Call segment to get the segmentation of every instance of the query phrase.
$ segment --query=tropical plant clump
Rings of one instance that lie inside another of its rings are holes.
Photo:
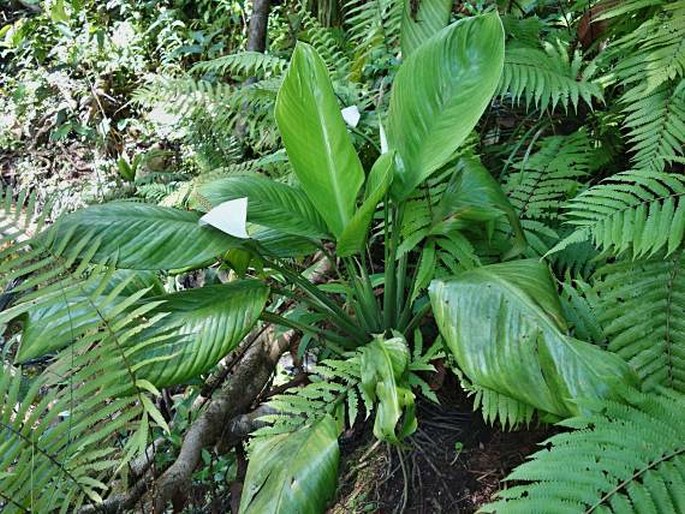
[[[79,512],[183,509],[193,479],[219,483],[232,511],[244,513],[323,513],[336,493],[341,468],[341,437],[367,425],[378,443],[402,446],[419,428],[418,399],[439,402],[429,379],[439,366],[451,369],[485,421],[507,430],[522,430],[535,424],[557,424],[559,429],[529,461],[516,468],[483,512],[682,512],[685,508],[685,454],[681,405],[685,391],[685,283],[681,273],[685,217],[683,166],[685,129],[685,1],[602,1],[585,11],[574,2],[459,3],[432,0],[393,2],[375,1],[298,7],[292,17],[284,7],[275,10],[274,52],[241,51],[194,63],[190,74],[159,74],[135,93],[140,106],[172,114],[197,152],[197,168],[152,194],[135,181],[136,162],[120,165],[133,187],[130,198],[90,206],[60,216],[34,192],[5,187],[0,272],[5,284],[0,322],[5,325],[0,395],[0,505],[9,512]],[[225,455],[210,479],[192,475],[211,450]],[[296,372],[279,373],[286,353]],[[57,1],[50,15],[62,16]]]

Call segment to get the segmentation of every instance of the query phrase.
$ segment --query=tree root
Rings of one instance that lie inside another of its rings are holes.
[[[223,439],[229,440],[236,437],[231,431],[231,426],[242,426],[240,422],[231,423],[238,415],[247,411],[268,382],[282,353],[288,349],[291,339],[295,334],[291,331],[276,339],[271,336],[273,331],[269,331],[248,348],[242,358],[236,365],[232,374],[219,391],[210,401],[207,407],[193,423],[186,434],[179,454],[175,461],[160,477],[155,486],[155,514],[162,514],[165,510],[168,500],[172,501],[175,511],[179,511],[185,504],[193,472],[201,460],[201,449],[218,444]]]

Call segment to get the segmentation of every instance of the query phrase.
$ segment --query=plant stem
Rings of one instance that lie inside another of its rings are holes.
[[[356,325],[352,321],[347,313],[346,313],[336,304],[314,285],[297,273],[292,271],[273,262],[268,262],[269,266],[283,274],[284,277],[301,288],[312,300],[320,305],[331,318],[331,321],[353,338],[357,343],[362,344],[365,342],[365,333]]]
[[[408,336],[418,325],[423,318],[431,309],[431,305],[428,300],[419,310],[410,321],[405,329],[401,331]]]
[[[352,258],[345,258],[344,260],[347,271],[353,284],[355,296],[357,297],[358,303],[355,307],[355,311],[357,311],[360,318],[364,321],[367,333],[376,332],[381,329],[378,323],[378,306],[365,269],[361,266]],[[362,277],[359,276],[358,269],[360,269]]]
[[[396,292],[396,313],[398,314],[402,312],[406,298],[405,288],[407,267],[407,252],[399,258],[399,265],[397,269],[397,282],[398,284]],[[396,319],[399,323],[399,314]]]
[[[265,311],[259,317],[265,322],[282,326],[327,339],[347,347],[350,347],[350,340],[338,334],[316,327],[307,325],[291,319],[286,318],[277,314]]]
[[[364,328],[367,333],[371,332],[372,323],[367,316],[368,309],[366,303],[366,299],[363,290],[361,289],[354,264],[350,258],[343,258],[343,262],[346,270],[349,277],[349,281],[353,290],[353,296],[352,307],[357,315],[357,319],[364,325]]]
[[[397,207],[393,206],[392,211],[392,220],[390,244],[386,244],[385,283],[383,309],[384,307],[384,328],[387,330],[393,328],[397,321],[396,316],[397,298],[396,300],[397,282],[397,262],[396,257],[399,240],[403,211],[403,206]],[[386,212],[386,224],[388,217]]]
[[[366,290],[366,293],[371,300],[374,307],[374,314],[376,330],[380,330],[382,326],[382,313],[379,304],[375,295],[372,282],[368,273],[368,267],[366,259],[366,254],[363,250],[361,254],[361,263],[360,267],[364,286]]]

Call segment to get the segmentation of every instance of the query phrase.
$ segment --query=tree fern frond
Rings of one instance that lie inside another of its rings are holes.
[[[506,479],[519,483],[496,494],[496,501],[482,508],[479,512],[513,513],[610,512],[632,513],[647,512],[682,512],[685,507],[685,450],[682,443],[685,438],[685,426],[681,421],[681,414],[685,406],[685,398],[681,395],[649,396],[636,391],[623,403],[610,401],[602,403],[593,401],[590,405],[594,414],[563,421],[562,425],[576,429],[575,431],[554,436],[545,442],[546,448],[536,453],[531,460],[518,467]]]
[[[608,348],[623,357],[638,373],[644,386],[649,389],[659,386],[668,387],[685,393],[685,259],[680,251],[666,259],[656,258],[644,261],[612,263],[597,271],[594,289],[597,299],[598,318],[609,341]]]
[[[578,228],[549,252],[556,252],[575,242],[581,242],[591,238],[596,246],[620,254],[629,250],[635,258],[653,254],[665,248],[670,255],[681,246],[685,232],[685,202],[682,198],[685,194],[685,178],[681,175],[639,170],[618,174],[574,198],[567,208],[568,223]]]
[[[583,64],[581,54],[577,51],[570,62],[563,47],[558,48],[546,43],[545,50],[518,44],[511,44],[506,47],[503,71],[498,91],[499,96],[509,95],[513,102],[518,102],[523,98],[528,106],[532,104],[543,111],[549,107],[555,109],[559,104],[567,110],[570,103],[576,110],[580,98],[591,107],[593,98],[601,100],[603,96],[598,85],[584,77],[582,68]]]

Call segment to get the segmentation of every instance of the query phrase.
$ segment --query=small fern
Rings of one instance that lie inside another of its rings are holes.
[[[681,421],[681,413],[685,407],[685,397],[680,395],[648,396],[635,391],[624,402],[592,402],[587,405],[594,414],[563,421],[561,425],[574,429],[573,432],[557,435],[545,442],[546,448],[536,453],[532,460],[516,468],[505,480],[516,484],[496,494],[496,500],[479,511],[499,514],[520,513],[574,513],[609,512],[624,513],[657,512],[682,512],[685,505],[683,494],[685,487],[685,426]]]
[[[277,412],[263,416],[259,419],[270,424],[253,432],[253,437],[267,437],[293,431],[325,415],[335,415],[338,408],[347,408],[349,425],[353,425],[358,416],[360,399],[364,401],[367,418],[373,408],[360,387],[360,353],[350,354],[347,359],[332,359],[324,360],[316,366],[310,379],[311,383],[303,387],[290,390],[269,400],[268,405]]]

